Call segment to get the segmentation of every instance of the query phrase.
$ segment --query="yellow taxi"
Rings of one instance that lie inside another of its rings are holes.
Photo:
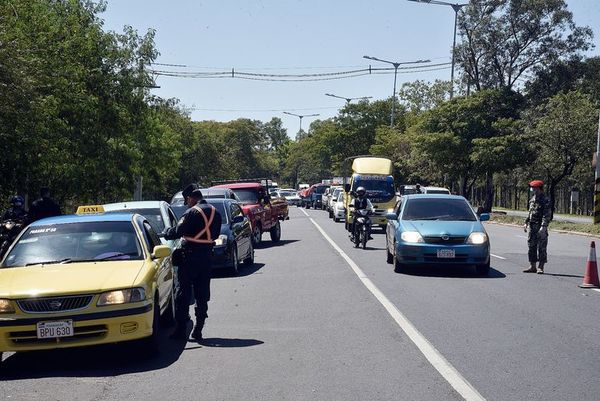
[[[142,215],[127,213],[104,213],[101,206],[79,207],[77,215],[60,216],[39,220],[28,226],[13,243],[0,264],[0,361],[2,353],[95,345],[147,338],[149,345],[156,346],[160,326],[173,321],[173,271],[170,248],[162,243],[148,221]]]

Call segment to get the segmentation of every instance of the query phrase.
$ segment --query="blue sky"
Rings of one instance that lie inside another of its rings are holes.
[[[145,0],[108,0],[107,11],[102,15],[107,30],[121,31],[123,26],[131,25],[142,34],[151,28],[156,30],[156,45],[161,54],[157,61],[162,63],[187,65],[189,68],[157,67],[167,70],[198,72],[238,70],[257,73],[290,74],[348,70],[359,68],[388,66],[363,59],[363,54],[398,62],[428,59],[433,63],[449,62],[453,31],[454,13],[450,7],[414,3],[404,0],[357,1],[353,0],[257,0],[253,1]],[[346,101],[325,96],[328,92],[345,97],[372,96],[374,100],[391,97],[394,75],[368,75],[354,78],[313,82],[282,82],[254,81],[228,78],[202,79],[159,77],[153,93],[166,98],[177,97],[185,106],[196,109],[191,112],[192,119],[226,121],[242,117],[267,121],[276,116],[282,119],[292,139],[299,128],[299,118],[281,113],[285,110],[298,114],[320,113],[320,118],[333,117]],[[600,0],[566,0],[577,24],[590,26],[594,31],[596,48],[590,54],[600,54]],[[398,88],[404,81],[450,79],[450,68],[437,71],[398,74]],[[315,117],[307,117],[302,121],[305,130]]]

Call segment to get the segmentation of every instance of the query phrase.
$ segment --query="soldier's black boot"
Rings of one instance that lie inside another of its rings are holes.
[[[171,339],[178,340],[182,340],[187,339],[187,325],[185,324],[177,323],[175,328],[174,330],[169,337]]]
[[[537,269],[536,268],[536,264],[537,263],[533,262],[529,265],[531,266],[527,269],[523,270],[524,273],[535,273]]]
[[[540,262],[537,268],[537,274],[544,274],[544,267],[545,263]]]
[[[198,321],[193,330],[191,334],[191,338],[192,338],[198,342],[202,341],[203,337],[202,336],[202,331],[204,324],[203,320],[202,322]]]

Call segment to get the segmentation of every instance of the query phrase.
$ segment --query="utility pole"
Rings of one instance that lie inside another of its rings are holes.
[[[391,121],[390,125],[393,129],[394,125],[395,110],[396,100],[396,92],[397,72],[400,65],[411,64],[416,64],[427,63],[431,60],[420,60],[409,62],[394,62],[369,56],[363,56],[363,58],[377,61],[387,63],[393,65],[394,69],[394,80],[393,89],[392,104]]]
[[[454,91],[454,82],[455,60],[456,36],[457,30],[457,26],[458,12],[464,7],[469,4],[448,3],[448,2],[433,0],[407,0],[409,1],[428,4],[440,5],[444,5],[452,7],[455,12],[454,29],[453,43],[452,50],[451,84],[450,95],[450,99],[454,98],[453,97]]]

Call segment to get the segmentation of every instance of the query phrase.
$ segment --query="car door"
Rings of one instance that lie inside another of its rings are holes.
[[[232,231],[236,240],[237,245],[238,249],[238,255],[243,256],[248,255],[251,239],[251,231],[248,219],[244,218],[243,222],[233,223],[233,220],[237,217],[241,216],[244,217],[241,207],[237,203],[229,202],[229,214],[231,218],[232,224]]]
[[[168,204],[165,204],[165,206],[167,218],[165,221],[165,226],[166,224],[169,228],[177,226],[178,220],[175,213],[172,209]],[[181,239],[176,239],[178,240],[166,240],[167,244],[172,250],[179,246],[180,240]]]
[[[392,254],[395,252],[394,247],[394,243],[395,237],[397,230],[398,224],[398,220],[388,220],[388,224],[386,226],[386,232],[387,248],[390,250]],[[396,204],[392,212],[398,217],[400,216],[400,212],[402,207],[402,198]]]
[[[170,298],[172,292],[173,282],[173,273],[171,257],[167,257],[162,259],[157,267],[156,281],[159,295],[159,303],[162,310]],[[152,252],[155,246],[162,245],[160,239],[151,226],[145,219],[143,222],[144,234],[148,247],[149,251]],[[158,265],[159,261],[152,261]]]

